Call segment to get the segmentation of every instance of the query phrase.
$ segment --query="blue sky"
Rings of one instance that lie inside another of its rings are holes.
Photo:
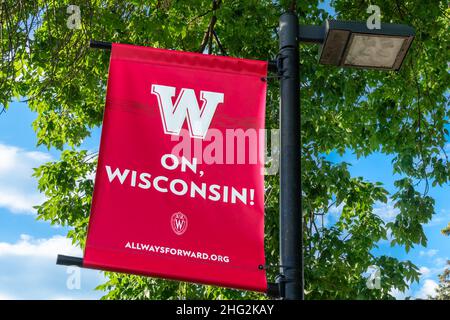
[[[55,150],[48,150],[44,147],[36,147],[36,137],[31,125],[36,115],[30,111],[25,103],[12,103],[7,112],[0,115],[0,299],[98,299],[104,294],[93,289],[105,280],[102,273],[94,270],[80,269],[80,284],[79,289],[67,286],[67,282],[71,283],[73,271],[65,267],[55,265],[57,253],[81,256],[81,251],[71,245],[70,241],[65,238],[67,228],[55,227],[44,221],[37,221],[35,211],[32,206],[41,203],[44,198],[37,190],[37,182],[31,177],[32,169],[48,161],[59,159],[59,152]],[[90,139],[83,144],[83,148],[92,149],[98,148],[99,140],[99,130],[96,130]]]

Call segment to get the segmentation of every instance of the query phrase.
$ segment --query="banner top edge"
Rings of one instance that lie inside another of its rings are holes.
[[[127,44],[113,43],[112,46],[111,59],[122,59],[144,61],[149,62],[153,61],[156,63],[161,62],[167,64],[177,65],[194,68],[199,67],[218,71],[222,70],[239,74],[250,74],[263,77],[267,75],[268,61],[262,60],[257,60],[234,57],[202,54],[202,53],[172,50]]]

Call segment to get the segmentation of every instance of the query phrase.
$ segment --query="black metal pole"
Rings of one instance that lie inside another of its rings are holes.
[[[302,237],[301,190],[301,174],[300,159],[301,155],[300,124],[300,93],[299,70],[299,28],[297,15],[291,11],[281,16],[279,22],[279,56],[281,68],[280,90],[281,102],[280,110],[281,124],[280,186],[280,265],[282,291],[285,299],[303,300],[303,270]]]

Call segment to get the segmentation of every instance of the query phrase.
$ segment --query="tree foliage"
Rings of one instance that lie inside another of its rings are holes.
[[[439,275],[439,278],[440,282],[438,287],[436,291],[436,295],[433,299],[440,300],[450,300],[450,260],[447,261],[447,266],[443,273]]]
[[[432,299],[439,300],[450,300],[450,260],[447,260],[447,264],[445,269],[443,270],[442,274],[439,275],[439,285],[437,289],[436,290],[436,296]],[[441,231],[445,234],[443,235],[449,236],[450,222],[449,225],[443,230]]]
[[[318,46],[301,45],[302,167],[305,271],[306,295],[308,299],[336,298],[341,299],[392,299],[391,289],[405,290],[409,282],[419,280],[418,268],[411,262],[373,253],[379,242],[389,240],[392,246],[402,246],[407,251],[418,245],[426,246],[427,240],[422,226],[430,220],[434,211],[434,200],[427,194],[429,184],[441,186],[450,180],[450,165],[445,150],[450,112],[448,107],[449,11],[447,1],[401,1],[379,0],[383,22],[407,23],[416,29],[416,38],[400,72],[389,72],[334,68],[317,64]],[[1,4],[1,25],[0,105],[6,108],[13,99],[27,99],[29,108],[38,114],[33,126],[37,136],[37,144],[63,151],[59,160],[45,164],[34,172],[40,188],[48,200],[37,207],[39,219],[71,227],[68,236],[77,245],[84,247],[93,184],[91,178],[95,170],[96,153],[90,154],[78,147],[102,121],[109,57],[105,51],[88,49],[88,41],[92,39],[190,51],[200,51],[256,59],[273,59],[277,53],[277,29],[279,15],[293,5],[291,1],[255,0],[150,0],[146,1],[78,0],[50,1],[4,0]],[[100,287],[106,290],[106,299],[265,298],[254,293],[107,272],[109,281]],[[352,152],[360,158],[378,152],[392,156],[392,170],[400,176],[390,194],[379,182],[351,176],[346,162],[331,163],[323,156],[332,152]],[[265,239],[269,278],[272,282],[277,272],[278,250],[278,214],[279,176],[266,177],[266,228]],[[366,21],[369,1],[331,0],[337,19]],[[327,18],[333,18],[314,0],[297,1],[296,8],[302,24],[320,24]],[[278,85],[276,80],[269,80],[266,124],[268,128],[278,128]],[[374,212],[374,205],[392,200],[399,212],[393,221],[387,222]],[[371,264],[381,268],[381,290],[367,289],[364,273]],[[81,8],[81,29],[69,29],[67,25],[69,3]],[[320,220],[334,214],[337,222],[331,225],[320,224]],[[330,213],[334,207],[342,208],[342,214]],[[220,42],[212,41],[213,29]]]

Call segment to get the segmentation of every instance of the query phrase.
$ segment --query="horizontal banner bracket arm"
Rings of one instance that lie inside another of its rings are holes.
[[[71,256],[61,255],[58,254],[56,264],[59,265],[72,266],[83,267],[83,258],[75,257]]]
[[[111,50],[112,46],[112,43],[110,42],[100,41],[94,40],[90,40],[90,42],[89,47],[92,48],[106,50]],[[270,72],[277,73],[278,71],[278,64],[276,60],[269,60],[268,63],[268,71]]]

